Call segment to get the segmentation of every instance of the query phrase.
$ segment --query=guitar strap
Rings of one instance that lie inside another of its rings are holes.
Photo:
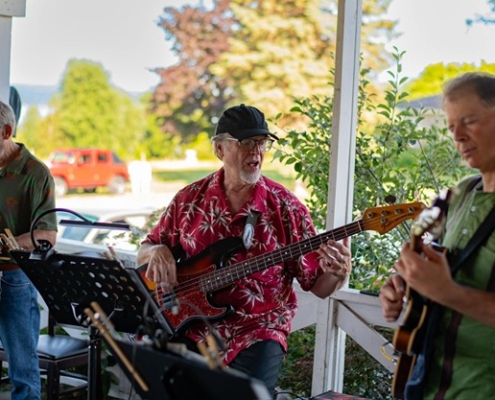
[[[493,231],[495,227],[495,204],[488,215],[483,222],[479,227],[464,249],[458,253],[454,252],[450,258],[453,258],[453,262],[450,264],[451,268],[452,276],[467,259],[483,242]]]
[[[452,275],[453,275],[467,259],[484,241],[493,231],[495,228],[495,204],[483,222],[478,228],[464,249],[459,252],[454,252],[451,254],[449,254],[449,259],[450,267]],[[477,179],[475,183],[479,182]]]
[[[260,213],[258,211],[250,210],[246,222],[244,229],[242,238],[244,247],[247,249],[251,247],[254,234],[254,227],[256,223]]]

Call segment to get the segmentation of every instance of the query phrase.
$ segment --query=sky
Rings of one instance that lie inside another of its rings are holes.
[[[404,75],[413,78],[418,76],[427,65],[441,62],[445,63],[452,62],[461,63],[465,62],[479,64],[481,60],[491,63],[495,63],[495,54],[493,50],[495,41],[495,25],[490,26],[478,24],[468,28],[465,23],[466,18],[473,18],[476,14],[486,15],[489,10],[486,0],[393,0],[388,13],[395,19],[399,20],[397,31],[402,32],[401,36],[387,45],[388,50],[392,50],[393,46],[406,53],[403,60]]]
[[[12,84],[58,85],[65,71],[67,61],[72,58],[90,60],[100,63],[109,74],[111,84],[130,92],[144,92],[150,90],[159,82],[157,74],[150,70],[174,64],[174,56],[165,38],[165,32],[156,24],[165,6],[179,6],[185,0],[27,0],[26,17],[14,18],[12,33],[11,80]],[[414,79],[429,64],[443,62],[467,62],[479,64],[481,59],[494,64],[495,26],[477,25],[468,29],[465,24],[466,18],[485,13],[489,10],[486,0],[393,0],[388,17],[399,20],[397,31],[402,35],[386,45],[389,50],[394,46],[406,53],[403,59],[404,75]]]

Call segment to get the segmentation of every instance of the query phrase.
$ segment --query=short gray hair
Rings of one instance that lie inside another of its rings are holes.
[[[444,85],[443,92],[443,101],[444,103],[455,98],[462,91],[467,90],[478,96],[483,105],[490,108],[495,106],[495,75],[483,72],[468,72],[450,80]]]
[[[216,143],[223,141],[226,139],[231,138],[233,138],[233,136],[228,133],[219,133],[211,138],[211,142],[213,143],[213,150],[216,157],[220,159],[219,155],[218,154]]]
[[[0,126],[2,127],[9,124],[14,132],[16,125],[15,115],[13,110],[11,106],[1,101],[0,102]]]

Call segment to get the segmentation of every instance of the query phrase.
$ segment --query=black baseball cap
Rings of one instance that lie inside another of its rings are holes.
[[[276,135],[269,131],[264,115],[261,111],[254,107],[241,104],[240,105],[234,106],[224,111],[219,120],[215,131],[215,135],[224,133],[228,133],[235,138],[240,140],[259,135],[267,135],[277,140],[279,139]]]

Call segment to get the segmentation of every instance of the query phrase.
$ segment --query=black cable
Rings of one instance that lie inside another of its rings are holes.
[[[70,213],[74,215],[83,220],[89,224],[92,224],[92,221],[89,220],[80,214],[72,210],[64,208],[55,208],[44,211],[32,222],[30,229],[30,233],[31,241],[35,249],[39,249],[39,247],[34,237],[34,231],[37,224],[41,218],[48,214],[56,212],[65,212]]]

